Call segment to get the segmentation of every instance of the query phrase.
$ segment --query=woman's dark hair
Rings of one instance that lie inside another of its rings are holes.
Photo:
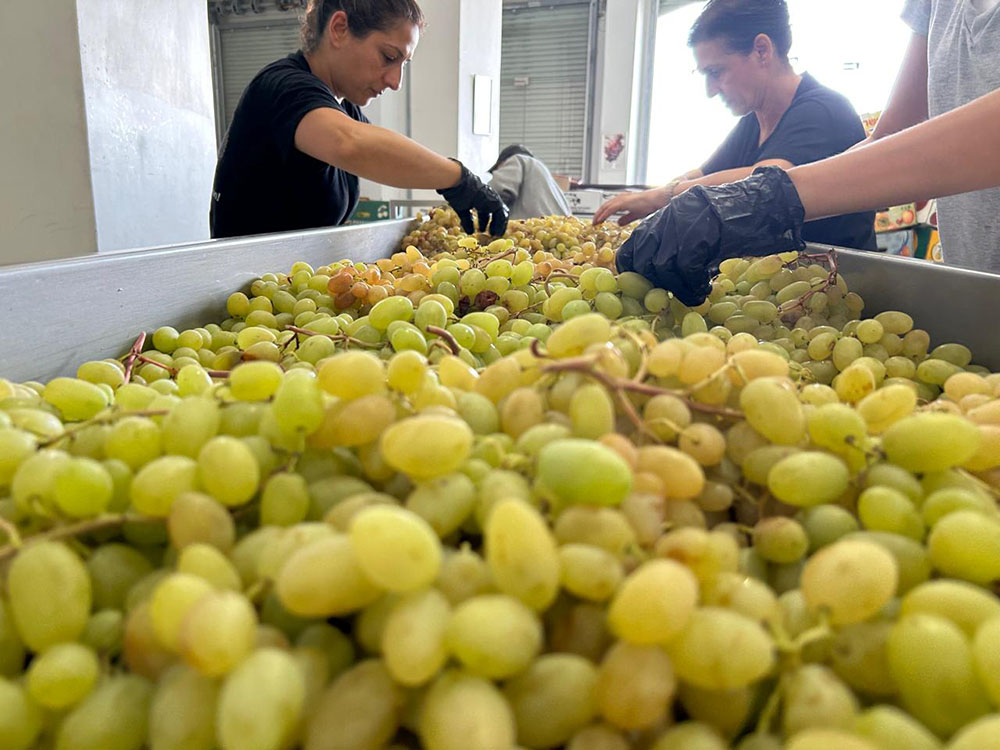
[[[770,38],[780,57],[786,60],[791,46],[792,36],[786,0],[710,0],[691,28],[688,40],[689,47],[710,40],[722,39],[730,52],[748,54],[754,50],[754,41],[759,34],[765,34]]]
[[[533,153],[526,147],[520,144],[513,144],[506,147],[500,151],[497,161],[488,171],[491,173],[501,166],[507,160],[513,156],[520,154],[533,157]]]
[[[423,29],[425,21],[422,11],[415,0],[309,0],[307,8],[301,22],[300,37],[304,51],[312,52],[317,49],[333,14],[338,11],[345,11],[350,32],[356,37],[363,38],[375,31],[386,31],[400,21],[407,21]]]

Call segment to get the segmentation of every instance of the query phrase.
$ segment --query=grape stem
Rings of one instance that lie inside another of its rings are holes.
[[[112,411],[73,425],[60,434],[39,443],[39,448],[46,448],[58,443],[67,437],[71,437],[76,433],[92,426],[110,423],[122,418],[130,416],[146,417],[167,415],[170,410],[134,410],[130,411]]]
[[[0,531],[6,533],[9,541],[9,545],[16,550],[20,548],[23,544],[23,541],[17,527],[11,522],[0,515]]]
[[[477,267],[482,267],[494,261],[503,259],[516,254],[518,248],[515,246],[498,255],[481,259],[477,263]]]
[[[429,325],[425,328],[427,332],[438,336],[447,343],[453,355],[458,356],[461,350],[461,348],[457,341],[451,333],[444,329],[437,326]]]
[[[298,335],[309,336],[324,336],[335,342],[344,342],[363,347],[372,347],[377,348],[382,346],[382,342],[376,343],[372,343],[363,341],[345,334],[327,334],[289,325],[283,329],[291,331]]]
[[[135,356],[137,360],[145,364],[150,364],[165,370],[169,373],[171,377],[176,378],[179,371],[177,369],[159,362],[143,355],[139,354]],[[205,372],[212,378],[224,379],[229,377],[230,372],[223,370],[216,370],[206,369]]]
[[[64,525],[15,541],[0,548],[0,562],[16,555],[20,548],[27,544],[43,541],[56,541],[75,537],[103,529],[116,527],[128,522],[151,523],[161,523],[166,519],[124,514],[111,514],[84,520],[76,523]]]
[[[782,305],[780,309],[781,314],[785,314],[799,308],[804,309],[805,305],[812,296],[825,291],[836,284],[838,273],[837,251],[831,248],[830,250],[822,253],[815,254],[801,253],[799,257],[811,260],[826,260],[830,266],[830,271],[826,279],[817,287],[808,291],[791,304]]]
[[[138,336],[124,359],[125,364],[124,383],[130,382],[131,377],[136,357],[138,357],[143,349],[147,333],[143,331]]]

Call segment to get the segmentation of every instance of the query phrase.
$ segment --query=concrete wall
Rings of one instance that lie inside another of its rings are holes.
[[[85,95],[98,249],[104,251],[207,239],[209,202],[216,155],[213,94],[207,12],[204,0],[77,0],[81,57]]]
[[[0,3],[0,87],[5,101],[0,109],[0,264],[52,259],[92,253],[96,246],[82,82],[80,67],[76,9],[74,0],[47,0],[43,2],[16,2],[5,0]]]

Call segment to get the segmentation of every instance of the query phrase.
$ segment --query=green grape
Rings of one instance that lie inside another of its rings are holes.
[[[168,649],[175,651],[179,648],[180,630],[186,615],[199,600],[212,591],[212,585],[201,577],[183,573],[172,573],[164,578],[157,584],[150,601],[150,612],[151,624],[159,642]]]
[[[518,499],[508,498],[495,503],[486,521],[484,541],[487,561],[498,589],[503,592],[519,599],[532,608],[542,610],[550,605],[558,590],[560,565],[554,538],[543,518],[535,509]]]
[[[60,542],[37,542],[22,549],[10,565],[7,577],[10,610],[17,629],[25,644],[35,652],[40,652],[57,643],[75,640],[82,632],[86,624],[92,601],[90,580],[85,567],[75,553]]]
[[[683,631],[669,643],[667,649],[679,678],[705,689],[731,689],[745,686],[758,679],[770,670],[774,659],[772,642],[762,627],[752,620],[729,610],[713,607],[704,607],[695,610]]]
[[[900,611],[902,615],[915,614],[931,614],[950,620],[962,629],[970,639],[975,636],[979,627],[987,621],[1000,615],[1000,602],[983,588],[963,581],[942,579],[923,583],[913,588],[902,598]]]
[[[389,336],[389,340],[394,350],[398,352],[411,350],[416,351],[421,354],[426,354],[428,350],[427,340],[418,328],[408,325],[399,327]]]
[[[144,465],[134,477],[130,489],[130,494],[133,507],[142,514],[160,517],[167,516],[174,501],[180,494],[194,489],[196,485],[198,465],[194,460],[185,456],[163,456]]]
[[[221,504],[213,498],[198,492],[185,492],[178,495],[170,507],[167,523],[171,546],[179,550],[190,544],[201,543],[210,544],[227,553],[233,546],[235,539],[235,527],[231,516]]]
[[[932,529],[927,542],[927,546],[933,566],[945,575],[985,585],[1000,577],[1000,522],[970,510],[957,510],[940,519]]]
[[[553,532],[560,545],[574,543],[587,544],[601,548],[620,558],[635,541],[635,534],[625,517],[620,511],[607,508],[580,506],[571,506],[558,515],[553,526]]]
[[[313,374],[300,371],[291,371],[285,378],[275,394],[271,407],[278,425],[284,432],[309,434],[315,431],[323,421],[324,407],[321,390]]]
[[[676,689],[676,683],[670,659],[662,649],[654,646],[638,646],[619,641],[607,651],[600,663],[596,689],[597,710],[608,722],[622,729],[631,730],[648,728],[657,724],[664,716]]]
[[[875,742],[879,748],[906,748],[910,750],[940,750],[941,742],[925,727],[902,710],[890,705],[876,705],[860,714],[855,721],[854,730],[859,735]]]
[[[979,446],[980,436],[976,426],[962,418],[952,414],[926,412],[907,417],[893,424],[886,432],[883,439],[883,445],[890,461],[910,471],[924,473],[944,470],[963,463],[974,455]]]
[[[92,383],[74,378],[58,377],[51,380],[45,387],[42,395],[45,401],[55,407],[62,415],[66,421],[80,421],[90,419],[110,404],[110,399],[107,393],[98,386]]]
[[[588,724],[596,715],[595,691],[597,683],[597,668],[585,658],[572,654],[547,654],[538,658],[521,674],[510,680],[503,689],[516,719],[518,741],[530,747],[554,747],[567,743],[574,734]]]
[[[149,736],[150,746],[159,750],[211,750],[215,745],[215,734],[214,721],[219,689],[216,682],[183,665],[176,665],[168,670],[157,684],[150,706],[149,721]]]
[[[198,454],[197,463],[198,479],[201,486],[210,494],[226,506],[239,506],[251,499],[257,491],[260,477],[258,463],[251,450],[241,439],[228,436],[218,436],[212,438],[203,444]]]
[[[912,501],[917,504],[921,503],[924,492],[919,481],[909,472],[902,468],[889,463],[879,463],[870,467],[864,476],[864,487],[883,486],[893,488],[905,495]]]
[[[847,405],[836,403],[828,403],[818,407],[809,413],[807,420],[810,438],[817,445],[843,455],[850,455],[851,451],[859,449],[868,433],[865,421],[859,413]]]
[[[543,447],[538,456],[537,481],[565,505],[577,503],[607,505],[619,505],[631,489],[632,479],[630,468],[618,454],[601,444],[581,439],[566,439],[552,442]]]
[[[202,578],[218,589],[241,590],[241,580],[238,572],[229,559],[215,547],[209,544],[201,543],[194,543],[186,546],[179,552],[176,568],[178,572],[191,574]]]
[[[830,649],[830,663],[836,674],[854,689],[866,694],[890,696],[896,694],[896,687],[889,669],[886,646],[893,624],[887,621],[874,620],[846,626],[837,631]]]
[[[834,625],[845,625],[860,622],[876,614],[895,593],[899,576],[896,562],[892,555],[877,545],[859,541],[840,540],[820,550],[808,560],[802,572],[801,587],[806,599],[813,608],[826,608]]]
[[[601,386],[597,384],[586,384],[575,391],[570,401],[569,412],[573,434],[578,437],[595,440],[601,436],[614,431],[615,425],[615,407],[608,392]]]
[[[318,698],[307,724],[304,749],[311,750],[332,750],[349,747],[384,747],[396,732],[398,720],[396,706],[402,702],[400,691],[382,662],[370,659],[359,663],[339,676]]]
[[[560,579],[564,588],[580,598],[598,602],[607,600],[613,595],[624,577],[624,573],[621,563],[615,555],[597,546],[581,544],[566,544],[559,547]]]
[[[99,462],[89,458],[74,458],[59,469],[54,479],[53,492],[53,499],[56,505],[62,512],[71,517],[81,518],[99,515],[107,508],[112,498],[113,486],[111,476]]]
[[[91,583],[93,603],[97,609],[122,609],[129,591],[134,584],[153,571],[153,566],[145,556],[135,549],[124,544],[110,543],[99,546],[87,559],[86,564]]]
[[[105,455],[109,458],[115,458],[125,462],[133,471],[138,469],[161,454],[162,448],[161,427],[149,418],[128,416],[115,421],[105,441]]]
[[[441,563],[441,545],[432,527],[418,515],[403,508],[392,506],[379,506],[365,509],[356,515],[350,525],[350,539],[359,564],[365,575],[378,586],[386,590],[398,592],[415,591],[428,585],[437,577]]]
[[[424,684],[433,678],[444,665],[448,657],[445,641],[451,613],[450,605],[445,595],[434,589],[427,589],[407,595],[392,604],[382,632],[381,645],[386,667],[397,682],[407,686],[415,686]]]
[[[861,541],[874,543],[889,552],[895,560],[898,573],[897,594],[901,595],[929,578],[931,573],[930,557],[922,544],[912,539],[896,534],[878,531],[857,531],[843,536],[844,541]]]
[[[48,709],[61,710],[76,704],[87,696],[94,688],[98,680],[99,668],[97,656],[91,648],[75,643],[61,643],[53,646],[32,660],[26,676],[26,686],[29,694],[34,701]]]
[[[677,636],[691,618],[697,604],[698,588],[697,579],[686,567],[672,560],[652,560],[643,564],[626,578],[609,606],[608,615],[609,626],[623,640],[639,645],[663,644]]]
[[[425,750],[466,750],[473,747],[514,747],[516,731],[514,715],[509,705],[497,688],[487,680],[453,670],[444,673],[435,680],[425,695],[419,719],[419,735]]]
[[[957,626],[945,619],[931,615],[913,614],[901,618],[894,626],[888,640],[888,657],[891,673],[898,688],[903,708],[935,733],[949,735],[968,723],[989,711],[989,702],[976,676],[973,655],[968,640]]]
[[[784,735],[791,737],[804,730],[824,727],[850,729],[858,711],[858,702],[847,686],[827,667],[815,664],[805,664],[790,674],[783,683],[784,700],[783,704],[782,723]]]
[[[283,376],[282,369],[272,362],[257,361],[244,363],[232,369],[228,380],[228,384],[233,397],[240,401],[263,401],[274,395],[281,383]]]
[[[25,431],[12,428],[0,428],[0,488],[4,488],[9,486],[20,463],[35,452],[38,441],[34,436]]]
[[[745,385],[740,394],[740,405],[744,412],[748,423],[758,432],[772,442],[787,445],[796,445],[805,434],[806,426],[805,416],[794,389],[789,382],[779,378],[759,378]]]
[[[163,420],[162,431],[163,453],[194,458],[208,440],[217,434],[221,419],[217,402],[211,398],[201,397],[190,397],[177,404]]]
[[[859,414],[863,417],[871,432],[878,434],[884,432],[893,424],[912,413],[916,407],[916,395],[912,389],[903,385],[886,385],[860,400],[856,407]]]
[[[804,557],[809,547],[809,539],[804,528],[796,520],[780,517],[762,519],[754,526],[752,536],[753,544],[759,555],[770,562],[785,564],[796,562]]]
[[[35,747],[35,742],[42,729],[43,721],[43,712],[29,697],[21,685],[0,677],[0,736],[4,742],[3,747],[12,750],[28,750]]]
[[[888,487],[875,486],[867,489],[859,496],[857,510],[859,518],[866,529],[895,533],[921,541],[925,534],[924,523],[919,512],[910,500],[899,491]]]
[[[610,339],[611,331],[610,324],[607,318],[597,313],[579,316],[556,328],[546,342],[547,350],[551,357],[561,358],[577,356],[592,345],[606,342]]]
[[[215,591],[202,596],[188,609],[181,622],[177,642],[181,654],[187,663],[203,675],[215,677],[225,675],[247,657],[253,649],[256,636],[257,619],[253,607],[244,596],[233,591]]]
[[[139,750],[143,747],[147,734],[149,706],[154,687],[146,680],[136,675],[123,674],[110,677],[100,685],[68,714],[59,726],[56,744],[57,750],[87,750],[99,748],[114,748],[118,750]]]
[[[215,719],[216,737],[222,750],[268,750],[285,746],[289,743],[301,718],[305,697],[305,686],[302,674],[293,657],[286,652],[272,648],[263,648],[256,651],[240,664],[224,681],[218,696],[218,707]]]
[[[452,473],[467,457],[471,448],[473,436],[472,430],[463,421],[446,416],[428,414],[408,418],[397,422],[382,433],[380,440],[380,450],[385,459],[391,466],[415,479],[430,479]]]
[[[838,396],[843,402],[856,403],[874,390],[876,386],[876,378],[871,369],[859,359],[855,361],[835,377],[832,384]]]
[[[417,352],[410,350],[405,350],[392,356],[388,362],[387,373],[388,384],[391,389],[404,393],[410,394],[418,390],[423,383],[427,372],[426,360]]]
[[[381,591],[362,571],[349,538],[345,535],[337,534],[311,542],[294,552],[281,568],[274,587],[282,605],[291,613],[305,617],[324,617],[356,611],[379,598]]]
[[[306,482],[300,475],[286,472],[271,475],[266,481],[261,492],[260,511],[260,523],[266,525],[290,526],[305,520],[309,510],[310,498]]]
[[[406,508],[422,518],[432,527],[439,537],[444,538],[460,527],[474,510],[476,502],[476,489],[472,481],[464,474],[457,473],[436,478],[417,485],[406,499]]]
[[[804,507],[814,506],[835,501],[847,488],[849,481],[848,469],[840,459],[829,454],[815,451],[803,451],[781,459],[770,469],[767,479],[768,488],[778,499],[789,504]]]
[[[542,628],[533,612],[514,597],[503,595],[479,595],[465,600],[456,607],[447,624],[445,637],[448,649],[472,674],[497,679],[508,677],[523,670],[539,652],[542,642]]]

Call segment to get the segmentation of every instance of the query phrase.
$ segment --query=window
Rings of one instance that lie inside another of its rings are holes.
[[[806,0],[789,0],[793,37],[790,61],[797,71],[808,71],[822,83],[844,94],[861,115],[879,110],[885,105],[911,32],[899,17],[900,3],[874,3],[869,0],[840,0],[834,13],[829,4]],[[695,63],[687,42],[688,31],[703,7],[701,2],[676,8],[677,0],[662,0],[656,36],[647,174],[648,184],[664,184],[674,177],[703,163],[737,122],[720,101],[706,99],[704,78],[694,71]]]

